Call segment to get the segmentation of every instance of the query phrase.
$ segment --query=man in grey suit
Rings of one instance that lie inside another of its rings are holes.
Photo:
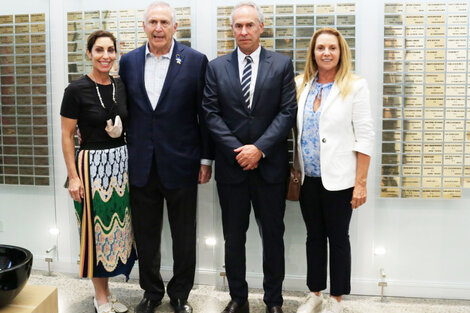
[[[286,56],[266,50],[260,46],[260,37],[264,27],[262,11],[255,3],[246,1],[236,5],[231,16],[232,29],[238,46],[236,50],[209,63],[206,73],[206,83],[202,104],[207,126],[214,140],[216,150],[215,157],[215,174],[222,213],[223,230],[225,242],[225,262],[231,298],[223,313],[249,313],[248,298],[248,286],[245,278],[246,272],[245,245],[251,207],[253,208],[263,243],[264,299],[267,313],[282,313],[282,285],[284,277],[284,245],[283,241],[286,183],[288,172],[288,159],[287,136],[295,120],[297,105],[292,61]]]

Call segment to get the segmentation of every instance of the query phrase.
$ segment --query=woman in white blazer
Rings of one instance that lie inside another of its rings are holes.
[[[302,172],[302,185],[300,197],[300,206],[307,230],[307,285],[310,291],[305,302],[299,307],[297,313],[307,313],[322,312],[335,313],[342,312],[341,296],[350,293],[351,255],[349,237],[349,225],[353,210],[365,203],[367,195],[366,183],[370,157],[373,151],[374,132],[369,100],[369,92],[366,81],[352,73],[351,54],[347,43],[339,32],[332,28],[323,28],[316,31],[311,40],[304,74],[298,77],[296,81],[298,86],[297,145],[300,168]],[[327,242],[329,242],[330,272],[330,298],[324,303],[321,292],[327,286]]]

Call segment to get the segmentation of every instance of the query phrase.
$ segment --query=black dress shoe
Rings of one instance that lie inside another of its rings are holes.
[[[161,300],[152,300],[148,298],[144,297],[141,301],[135,308],[135,313],[155,313],[156,308],[161,304]]]
[[[228,304],[222,312],[223,313],[249,313],[249,304],[247,300],[243,305],[240,306],[237,302],[236,302],[232,300]]]
[[[170,304],[173,306],[174,310],[175,313],[192,313],[193,311],[192,307],[188,304],[187,300],[183,299],[174,299],[176,300],[171,299]]]
[[[283,313],[282,307],[280,306],[274,306],[270,308],[266,307],[266,313]]]

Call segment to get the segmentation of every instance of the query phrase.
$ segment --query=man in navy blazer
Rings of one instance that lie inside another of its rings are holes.
[[[165,289],[160,273],[160,248],[164,200],[166,200],[173,245],[173,276],[166,289],[176,313],[192,312],[192,307],[186,302],[194,281],[196,254],[196,217],[197,183],[205,183],[210,179],[212,154],[209,134],[203,123],[201,106],[204,84],[204,76],[208,60],[206,56],[174,40],[173,36],[177,28],[174,11],[169,4],[162,2],[154,2],[145,10],[143,26],[148,38],[148,43],[122,56],[119,73],[127,89],[129,118],[127,134],[129,157],[130,190],[132,219],[139,261],[140,287],[145,291],[143,299],[136,308],[136,313],[153,313],[156,307],[161,304]]]
[[[284,277],[284,245],[283,240],[286,185],[288,173],[288,153],[287,138],[295,120],[297,105],[292,61],[286,56],[266,50],[259,45],[260,37],[264,26],[262,13],[257,5],[249,1],[237,4],[231,16],[232,27],[238,48],[230,54],[217,58],[209,63],[206,74],[206,85],[204,91],[203,108],[207,125],[215,143],[215,174],[222,213],[223,230],[225,242],[225,264],[231,299],[223,313],[249,313],[248,296],[248,288],[246,280],[245,245],[250,213],[252,205],[261,235],[263,245],[264,297],[266,312],[275,313],[282,312],[282,285]]]

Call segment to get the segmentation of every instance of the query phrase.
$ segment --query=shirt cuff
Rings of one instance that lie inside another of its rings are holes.
[[[212,166],[212,163],[213,161],[209,159],[201,159],[200,164],[203,165]]]

